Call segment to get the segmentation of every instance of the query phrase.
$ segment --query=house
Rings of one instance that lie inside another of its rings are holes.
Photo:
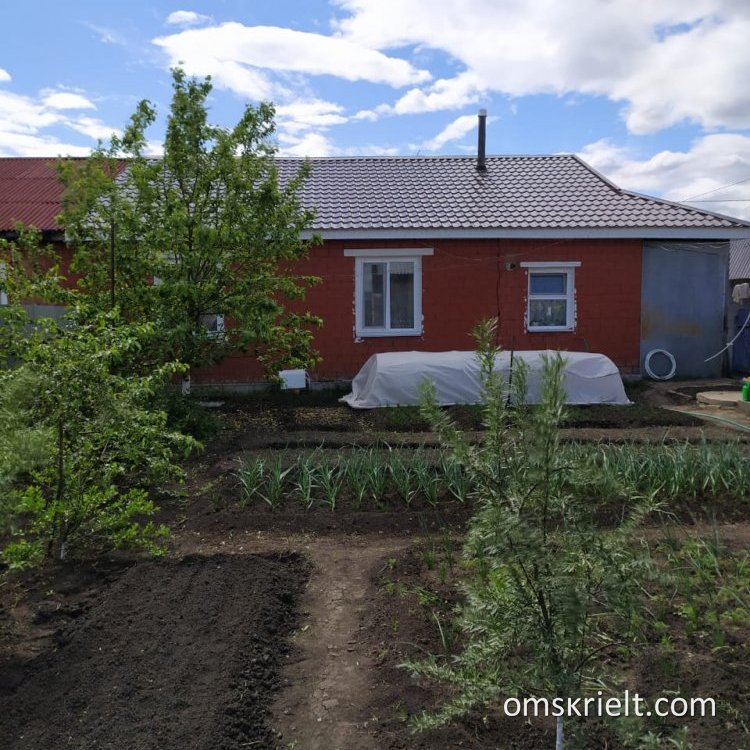
[[[55,220],[61,209],[62,186],[57,179],[56,157],[44,158],[0,158],[0,238],[12,238],[15,234],[15,227],[18,222],[35,227],[42,232],[44,242],[53,246],[61,258],[61,268],[66,269],[72,255],[71,249],[66,245],[63,233]],[[64,311],[58,306],[35,304],[26,306],[32,316],[47,317],[60,317]],[[7,302],[3,294],[0,303]]]
[[[721,358],[704,361],[725,345],[729,240],[750,236],[750,223],[620,189],[574,155],[529,156],[476,156],[312,158],[312,174],[302,194],[303,204],[317,211],[313,229],[324,241],[299,268],[301,273],[321,276],[323,283],[309,291],[304,306],[325,320],[314,341],[324,360],[310,375],[317,380],[350,380],[371,354],[388,351],[471,349],[470,331],[480,318],[499,317],[501,345],[509,349],[554,349],[600,352],[611,358],[625,375],[641,375],[645,356],[653,349],[666,349],[675,357],[678,376],[717,376],[725,366]],[[14,219],[36,224],[66,252],[54,220],[59,193],[50,159],[0,159],[0,231],[10,229]],[[193,377],[197,382],[240,385],[259,379],[262,373],[252,355],[239,355]],[[297,171],[302,160],[280,157],[277,162],[282,182]]]

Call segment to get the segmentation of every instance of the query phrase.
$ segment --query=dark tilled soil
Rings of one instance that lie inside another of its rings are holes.
[[[32,621],[38,625],[57,619],[60,623],[38,655],[0,657],[0,745],[6,750],[46,750],[63,747],[156,750],[227,750],[274,747],[277,740],[270,726],[268,703],[280,680],[278,674],[286,651],[285,640],[296,620],[296,602],[307,578],[308,565],[299,555],[192,555],[177,561],[154,561],[135,563],[93,592],[94,598],[60,610],[39,606]]]

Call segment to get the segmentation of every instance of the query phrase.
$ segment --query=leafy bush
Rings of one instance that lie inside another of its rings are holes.
[[[0,462],[0,534],[12,532],[16,527],[16,516],[11,498],[11,490],[17,481],[50,461],[53,442],[52,432],[48,427],[35,423],[33,412],[34,397],[40,386],[40,377],[24,366],[10,370],[0,371]]]
[[[45,458],[31,473],[23,487],[11,493],[12,511],[20,521],[14,541],[4,547],[3,556],[13,568],[39,563],[44,557],[65,558],[70,550],[87,546],[141,547],[156,553],[167,529],[142,520],[157,510],[148,493],[155,484],[179,480],[183,474],[173,460],[176,452],[187,452],[196,445],[195,441],[167,428],[167,414],[149,408],[155,391],[180,368],[174,364],[157,367],[145,375],[119,370],[153,334],[153,326],[122,326],[115,314],[95,317],[93,322],[83,324],[74,310],[64,326],[46,325],[31,331],[23,341],[23,368],[35,375],[31,416],[46,435]],[[8,398],[15,378],[9,375],[0,382],[1,400]]]
[[[168,426],[171,430],[191,436],[197,440],[203,441],[215,435],[219,429],[219,421],[214,413],[202,405],[194,395],[182,394],[177,387],[172,384],[168,384],[159,389],[153,400],[153,408],[166,412]]]

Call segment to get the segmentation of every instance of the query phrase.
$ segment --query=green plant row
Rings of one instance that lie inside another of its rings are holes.
[[[368,499],[379,506],[389,498],[395,498],[410,508],[418,496],[431,506],[436,506],[441,499],[448,496],[463,503],[468,499],[471,489],[465,469],[444,454],[439,454],[437,461],[420,449],[407,455],[392,451],[385,452],[372,449],[361,449],[332,459],[319,450],[300,456],[292,463],[284,452],[271,459],[255,458],[242,460],[236,474],[241,490],[241,501],[244,506],[256,499],[277,510],[287,499],[294,499],[307,510],[319,503],[335,511],[341,498],[345,495],[349,497],[355,510],[359,510]]]
[[[320,449],[291,461],[284,451],[273,458],[250,458],[242,460],[236,475],[240,483],[243,505],[258,499],[276,510],[288,499],[294,499],[307,510],[320,503],[334,511],[342,496],[351,496],[354,509],[359,510],[368,498],[378,505],[393,497],[409,508],[418,497],[433,506],[448,498],[464,503],[478,492],[464,466],[441,450],[431,457],[423,448],[412,451],[385,451],[369,448],[355,450],[332,458]],[[740,500],[746,497],[750,479],[750,460],[739,443],[650,445],[570,444],[561,446],[561,461],[577,468],[568,479],[566,491],[596,501],[637,494],[648,495],[662,501],[718,497],[729,500]]]
[[[587,484],[586,491],[597,497],[607,498],[624,492],[653,495],[663,501],[709,497],[740,500],[747,497],[747,489],[750,485],[750,461],[739,442],[711,444],[705,442],[698,444],[676,444],[644,445],[631,444],[596,446],[571,444],[562,448],[572,464],[584,468],[583,474]]]

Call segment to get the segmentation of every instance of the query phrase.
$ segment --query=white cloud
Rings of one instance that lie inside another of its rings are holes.
[[[11,80],[11,76],[10,75],[5,69],[1,68],[0,69],[0,82],[7,82]]]
[[[282,156],[294,156],[298,157],[319,156],[331,156],[337,151],[332,141],[325,134],[318,132],[309,132],[301,136],[297,136],[289,134],[279,134],[279,146],[278,153]]]
[[[96,34],[100,42],[107,44],[111,44],[121,46],[126,46],[127,44],[123,36],[115,30],[110,28],[90,23],[86,23],[85,25]]]
[[[400,115],[460,109],[479,100],[482,94],[486,91],[486,87],[482,86],[474,73],[467,71],[449,79],[439,79],[426,88],[411,88],[392,105],[382,104],[370,110],[364,110],[357,113],[353,119],[374,121],[385,115]]]
[[[31,135],[18,133],[6,132],[0,129],[0,156],[12,156],[45,157],[62,155],[67,156],[88,156],[91,152],[91,148],[65,143],[52,136]]]
[[[412,150],[417,150],[438,151],[449,142],[461,139],[470,132],[476,130],[478,126],[478,119],[476,115],[463,115],[450,122],[445,128],[432,138],[420,144],[411,146]],[[491,123],[499,118],[491,117],[487,119]]]
[[[625,148],[620,147],[605,139],[589,144],[582,149],[580,155],[585,161],[621,187],[680,202],[689,201],[690,206],[750,219],[750,136],[723,133],[706,135],[695,140],[688,151],[662,151],[648,158],[640,159]]]
[[[108,141],[114,135],[122,136],[122,130],[107,125],[98,118],[84,117],[78,117],[78,118],[67,120],[65,124],[76,131],[94,140]]]
[[[96,106],[88,99],[80,94],[68,92],[44,90],[42,102],[45,107],[56,110],[81,109],[96,109]]]
[[[433,85],[426,89],[413,88],[401,97],[393,106],[392,111],[396,114],[404,114],[428,112],[456,109],[460,109],[469,104],[478,101],[484,88],[479,82],[475,74],[467,71],[453,78],[437,80]]]
[[[444,51],[463,66],[447,94],[438,90],[437,82],[431,89],[409,91],[397,104],[403,112],[451,106],[461,101],[459,81],[464,87],[463,96],[469,101],[478,91],[496,91],[512,96],[577,93],[603,96],[624,104],[624,116],[631,132],[649,133],[688,119],[710,129],[717,126],[750,127],[750,44],[750,4],[741,0],[591,0],[505,0],[501,3],[496,0],[433,0],[427,13],[422,0],[335,0],[348,15],[334,26],[342,38],[373,49],[427,48]]]
[[[298,73],[306,75],[331,75],[349,81],[363,80],[398,87],[426,82],[431,78],[427,71],[416,69],[406,60],[388,56],[374,49],[344,38],[269,26],[246,26],[240,23],[232,22],[200,29],[193,29],[154,39],[153,43],[164,50],[171,65],[180,65],[191,75],[211,75],[218,85],[252,98],[267,98],[280,92],[262,70]]]
[[[59,113],[47,110],[39,103],[30,98],[7,91],[0,91],[0,131],[20,133],[35,133],[40,129],[52,126],[61,122],[65,117]]]
[[[325,133],[312,131],[301,135],[289,133],[278,133],[279,146],[278,150],[279,156],[311,157],[352,156],[386,156],[399,154],[397,148],[378,145],[366,145],[347,147],[338,147]]]
[[[340,104],[317,100],[299,100],[292,103],[276,107],[276,122],[278,128],[287,132],[298,132],[315,128],[326,128],[333,125],[339,125],[348,122],[348,118],[343,114],[344,109]]]
[[[95,144],[88,145],[72,144],[60,139],[56,133],[50,132],[52,128],[69,128],[93,140],[106,139],[117,129],[106,126],[100,119],[84,116],[71,116],[64,111],[48,104],[47,100],[56,94],[50,94],[48,90],[42,91],[39,99],[3,90],[0,93],[0,156],[54,156],[59,154],[74,155],[87,155]]]
[[[170,13],[166,20],[166,23],[171,25],[186,26],[192,26],[212,22],[212,17],[191,11],[178,10]]]

